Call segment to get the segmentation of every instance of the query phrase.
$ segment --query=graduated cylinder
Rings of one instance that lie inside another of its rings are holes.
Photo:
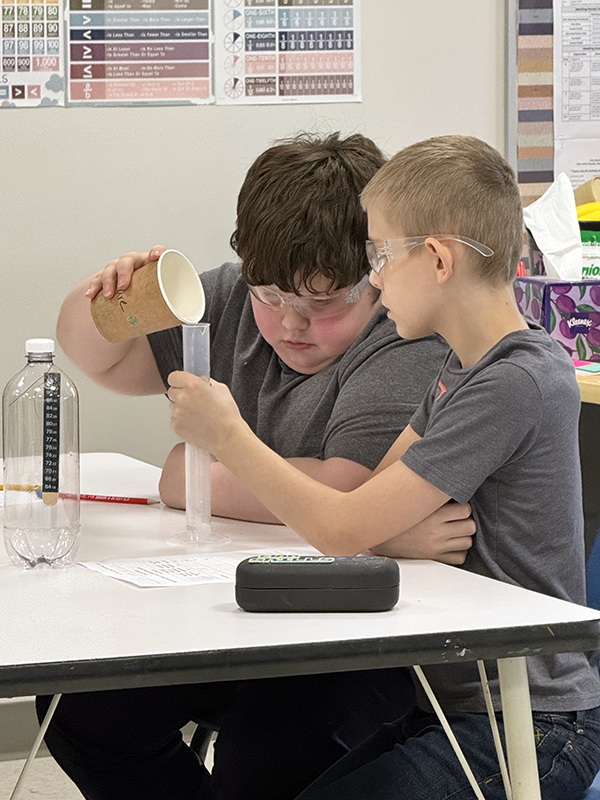
[[[186,508],[186,532],[191,542],[211,540],[211,456],[208,452],[194,447],[186,443],[185,448]],[[210,325],[206,323],[182,326],[183,340],[183,362],[184,370],[207,380],[210,380]]]

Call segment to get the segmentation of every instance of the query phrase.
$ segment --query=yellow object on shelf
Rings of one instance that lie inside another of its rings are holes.
[[[589,202],[591,203],[586,203],[577,207],[577,217],[579,221],[600,221],[600,202]]]

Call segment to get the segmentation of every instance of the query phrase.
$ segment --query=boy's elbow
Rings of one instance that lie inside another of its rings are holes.
[[[313,545],[326,556],[354,556],[361,552],[367,546],[358,541],[358,532],[354,532],[351,526],[334,522],[329,524],[325,524],[316,534],[312,541]]]
[[[346,557],[358,555],[361,551],[359,548],[354,547],[350,547],[345,543],[336,546],[334,545],[326,545],[322,548],[318,548],[324,556],[337,557],[345,556]]]
[[[184,493],[179,486],[174,485],[173,481],[166,478],[163,473],[159,482],[159,495],[162,502],[169,507],[177,509],[185,509],[185,500]]]
[[[179,443],[171,451],[164,465],[159,482],[159,494],[162,501],[167,506],[178,509],[185,509],[186,504],[185,473],[185,468],[184,457],[185,451],[183,443]]]

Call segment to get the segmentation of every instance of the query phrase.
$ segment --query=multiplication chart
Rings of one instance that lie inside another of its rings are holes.
[[[68,16],[69,80],[68,104],[108,104],[207,103],[212,101],[210,66],[210,17],[209,0],[70,0]]]
[[[64,68],[62,4],[57,0],[0,0],[1,18],[0,50],[1,54],[0,89],[0,105],[13,106],[64,105]]]
[[[215,91],[217,102],[224,104],[246,104],[300,102],[343,102],[360,101],[360,0],[215,0]]]

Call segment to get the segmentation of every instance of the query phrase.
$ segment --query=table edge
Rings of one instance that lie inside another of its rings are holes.
[[[276,677],[430,664],[448,664],[487,659],[553,654],[562,652],[589,651],[600,648],[600,619],[545,625],[530,625],[507,628],[393,636],[348,640],[266,645],[244,648],[161,654],[88,660],[0,666],[0,696],[19,696],[145,687],[165,685]]]

